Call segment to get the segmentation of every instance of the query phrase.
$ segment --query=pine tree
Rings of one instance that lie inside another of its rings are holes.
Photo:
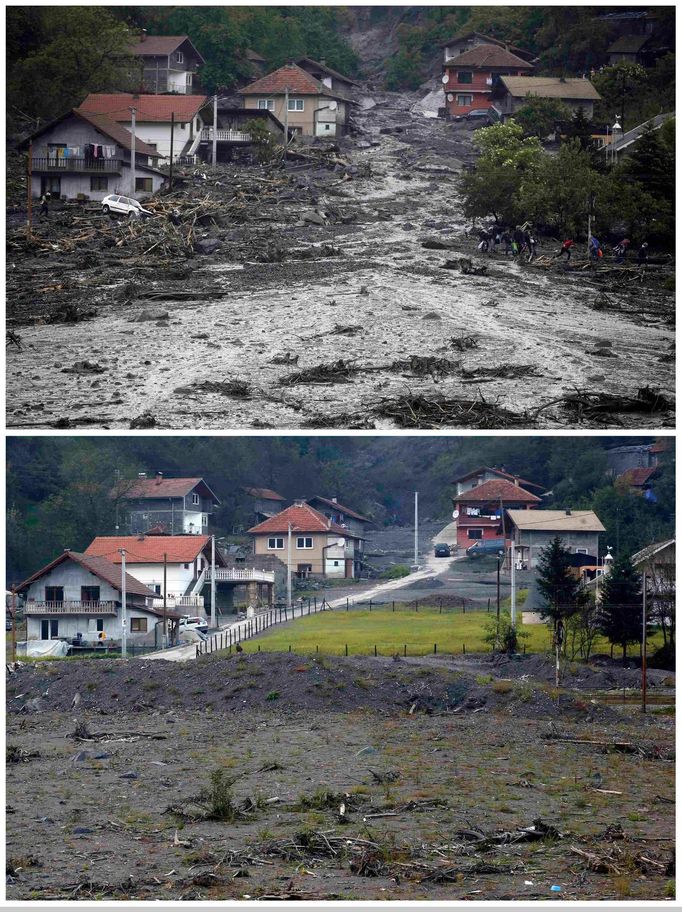
[[[581,583],[575,574],[570,560],[571,552],[562,546],[560,537],[556,536],[539,554],[537,584],[544,603],[541,612],[543,619],[551,619],[555,632],[559,621],[564,621],[576,612],[582,603]]]
[[[600,630],[612,644],[621,646],[623,653],[623,664],[626,664],[627,644],[639,642],[641,637],[642,601],[640,576],[634,568],[628,557],[621,557],[615,562],[611,572],[604,580],[599,615]]]

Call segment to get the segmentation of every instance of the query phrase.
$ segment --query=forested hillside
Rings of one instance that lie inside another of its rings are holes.
[[[96,534],[112,534],[115,526],[115,508],[108,495],[117,478],[133,478],[141,471],[162,471],[168,476],[203,476],[223,503],[215,517],[216,531],[224,535],[251,522],[251,505],[241,486],[271,487],[285,497],[334,496],[382,524],[410,524],[414,490],[420,491],[421,516],[447,520],[451,512],[452,478],[483,465],[505,465],[507,469],[548,488],[543,507],[595,508],[608,530],[607,543],[627,554],[649,542],[674,533],[674,453],[666,453],[661,478],[656,481],[657,505],[614,486],[607,467],[606,447],[642,442],[640,438],[519,438],[321,437],[181,438],[113,438],[19,438],[8,442],[8,576],[11,582],[27,575],[67,547],[83,549]]]

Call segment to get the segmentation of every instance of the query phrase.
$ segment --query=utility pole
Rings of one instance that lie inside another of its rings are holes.
[[[211,535],[211,583],[210,587],[211,609],[211,625],[214,629],[217,625],[216,597],[215,560],[215,535]]]
[[[174,147],[174,136],[175,116],[173,111],[171,114],[170,149],[169,181],[169,189],[172,189],[173,177],[173,169]]]
[[[497,597],[496,608],[497,634],[499,640],[500,618],[500,575],[502,559],[501,554],[498,554],[497,565],[497,589],[496,593]]]
[[[132,116],[131,123],[131,193],[131,197],[135,199],[136,185],[136,153],[135,149],[136,145],[136,113],[137,111],[135,107],[129,107]]]
[[[288,526],[287,553],[287,608],[291,610],[292,604],[291,566],[291,549],[292,533],[291,524],[289,521]],[[323,564],[324,562],[324,551],[323,553]],[[323,565],[323,573],[325,569]]]
[[[213,100],[213,131],[212,154],[212,160],[214,171],[217,166],[217,128],[218,124],[217,109],[217,101],[218,97],[215,93]]]
[[[162,644],[164,648],[167,646],[167,553],[164,551],[163,558],[163,633]]]
[[[28,196],[27,203],[27,236],[30,241],[32,234],[32,142],[29,142],[27,172],[27,192]]]
[[[13,587],[11,591],[12,599],[12,662],[16,662],[16,591]]]
[[[289,89],[288,84],[285,88],[285,94],[284,117],[284,145],[286,150],[288,144],[288,113],[289,93]]]
[[[512,543],[510,554],[511,560],[511,625],[514,630],[516,624],[516,562],[515,555],[516,551],[515,544]]]
[[[647,653],[646,630],[647,611],[646,600],[646,591],[647,577],[645,571],[642,576],[642,704],[641,711],[646,714],[647,684]]]
[[[121,657],[124,658],[127,656],[127,649],[126,638],[127,634],[126,589],[126,553],[125,549],[118,549],[121,556],[121,594],[122,598],[121,621]]]
[[[415,492],[414,513],[414,560],[413,564],[416,570],[418,566],[418,492]]]

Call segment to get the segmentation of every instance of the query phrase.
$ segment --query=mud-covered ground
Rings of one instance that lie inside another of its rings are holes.
[[[607,663],[588,669],[570,668],[559,698],[551,686],[552,664],[537,656],[520,662],[477,660],[306,659],[262,654],[228,659],[212,657],[179,666],[141,660],[61,662],[21,667],[8,678],[7,854],[9,899],[430,899],[551,899],[556,885],[565,899],[664,899],[671,894],[674,839],[674,717],[602,704],[594,694],[631,674]],[[672,677],[653,674],[652,689],[674,700]]]
[[[227,167],[188,179],[187,200],[223,200],[225,217],[198,227],[197,238],[221,241],[214,254],[169,258],[160,253],[154,219],[148,223],[149,237],[132,242],[124,225],[113,240],[76,240],[71,250],[63,251],[63,238],[86,236],[93,221],[108,230],[108,219],[69,210],[36,227],[40,245],[29,250],[11,235],[7,262],[9,325],[21,340],[7,349],[8,424],[12,427],[127,427],[142,415],[148,428],[331,427],[658,427],[672,424],[674,302],[665,266],[592,274],[578,255],[572,265],[550,261],[557,241],[544,238],[538,265],[519,264],[501,256],[488,258],[486,275],[467,275],[443,265],[462,256],[480,259],[460,210],[456,180],[472,150],[470,128],[412,115],[403,96],[385,95],[373,110],[357,116],[359,132],[343,141],[330,167],[294,163],[286,170]],[[564,398],[579,389],[595,394],[635,398],[645,386],[660,391],[666,401],[663,410],[621,411],[618,406],[597,412],[569,409]],[[294,373],[339,362],[345,365],[323,383],[291,381]],[[82,322],[51,322],[67,305],[96,312]],[[245,201],[237,216],[227,205],[237,197]],[[423,248],[424,241],[447,245],[441,249]],[[438,359],[434,369],[414,359]]]

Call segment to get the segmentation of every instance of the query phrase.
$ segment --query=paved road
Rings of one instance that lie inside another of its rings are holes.
[[[361,593],[360,600],[364,602],[377,597],[378,595],[412,585],[416,582],[446,573],[450,568],[450,561],[435,557],[433,547],[431,547],[428,554],[422,557],[423,565],[419,570],[403,578],[379,583],[374,587]],[[196,642],[185,646],[180,646],[145,655],[143,660],[187,661],[196,658]],[[238,635],[240,639],[248,639],[247,621],[239,621],[219,627],[217,633],[232,632],[233,639]],[[442,542],[451,542],[455,539],[454,523],[450,523],[432,538],[432,545]],[[346,596],[327,601],[331,608],[343,607],[346,603]],[[293,608],[295,618],[303,615],[304,608]]]

